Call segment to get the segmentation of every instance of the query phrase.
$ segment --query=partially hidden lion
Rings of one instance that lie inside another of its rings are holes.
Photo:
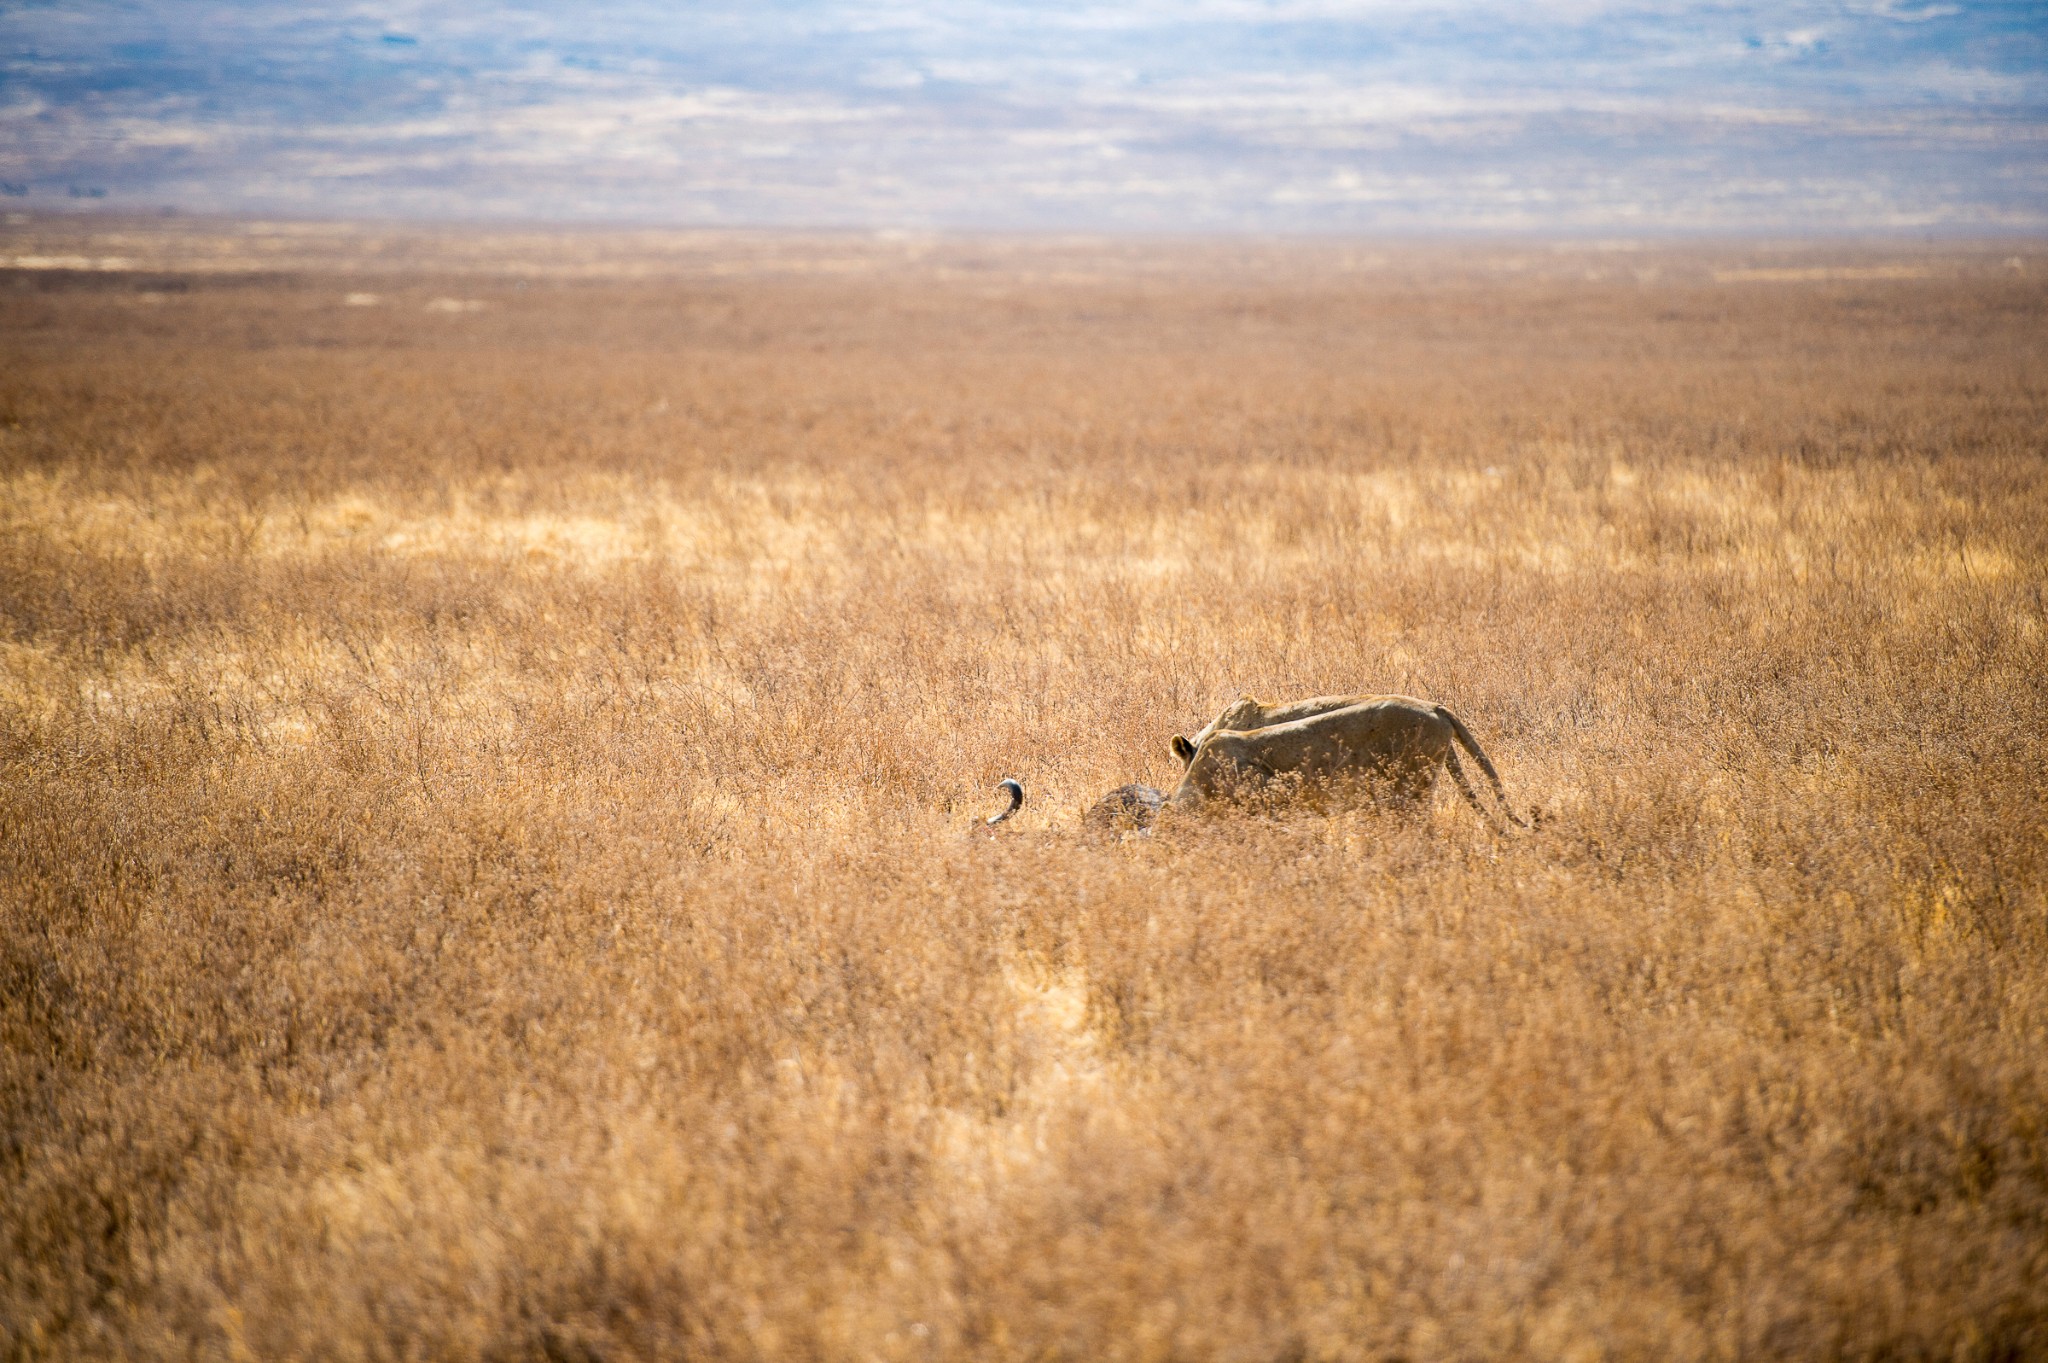
[[[1439,769],[1448,769],[1461,794],[1483,817],[1491,819],[1466,778],[1454,749],[1463,746],[1486,776],[1508,820],[1527,828],[1510,804],[1495,768],[1465,725],[1445,706],[1407,696],[1322,697],[1277,707],[1246,698],[1225,711],[1193,741],[1177,736],[1172,747],[1188,765],[1181,781],[1166,803],[1183,809],[1214,801],[1254,797],[1298,799],[1318,809],[1357,791],[1417,803],[1431,792]],[[1257,717],[1273,721],[1251,728],[1232,727]]]

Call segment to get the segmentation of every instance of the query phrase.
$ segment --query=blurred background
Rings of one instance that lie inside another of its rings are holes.
[[[2048,9],[2038,3],[1632,3],[1621,1],[1196,0],[1192,3],[958,0],[473,5],[424,0],[311,7],[268,0],[168,4],[66,0],[0,6],[0,207],[721,226],[1292,232],[2036,232],[2048,222]]]

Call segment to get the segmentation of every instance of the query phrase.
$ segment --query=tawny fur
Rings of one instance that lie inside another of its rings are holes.
[[[1366,795],[1418,803],[1432,791],[1438,770],[1448,768],[1463,797],[1484,817],[1489,817],[1463,773],[1454,747],[1462,745],[1480,766],[1509,820],[1521,826],[1494,767],[1464,724],[1445,707],[1407,696],[1373,696],[1360,702],[1249,730],[1211,728],[1188,760],[1187,770],[1168,803],[1192,807],[1212,800],[1279,795],[1321,809]],[[1329,698],[1296,704],[1311,707]],[[1269,714],[1285,707],[1260,707]]]

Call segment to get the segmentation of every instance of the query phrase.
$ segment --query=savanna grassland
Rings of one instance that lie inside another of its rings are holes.
[[[10,1357],[596,1360],[2020,1359],[2048,1352],[2048,257],[2013,244],[1643,250],[448,233],[54,221],[0,233],[0,1337]],[[1178,779],[1168,746],[1235,696],[1404,691],[1451,704],[1487,746],[1534,832],[1497,833],[1442,788],[1427,817],[1167,817],[1152,838],[1090,837],[1078,813],[1114,784]],[[1012,773],[1030,800],[1000,837],[979,828]]]

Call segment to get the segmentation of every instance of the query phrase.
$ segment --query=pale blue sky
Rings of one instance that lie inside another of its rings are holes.
[[[2039,232],[2048,227],[2048,4],[2032,3],[1689,3],[1277,0],[1008,3],[1003,0],[481,6],[398,0],[321,7],[246,0],[182,3],[0,3],[0,207],[80,207],[72,191],[105,190],[105,207],[378,216],[735,225],[1325,231],[1539,230],[1568,232],[1961,230]]]

